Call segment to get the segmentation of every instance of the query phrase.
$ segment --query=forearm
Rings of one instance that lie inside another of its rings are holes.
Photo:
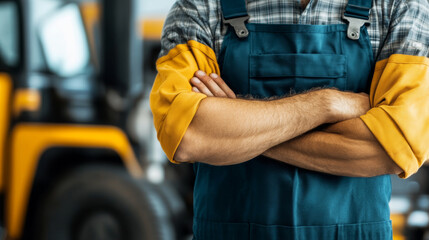
[[[402,171],[387,154],[363,122],[358,118],[336,123],[321,131],[314,131],[287,142],[283,143],[272,148],[265,152],[264,155],[277,160],[299,167],[315,171],[336,175],[356,177],[368,177],[386,174],[398,174]]]
[[[214,98],[210,97],[203,100],[199,108],[183,138],[175,154],[175,160],[183,162],[203,162],[215,165],[229,165],[243,162],[261,154],[270,148],[304,133],[324,123],[337,121],[338,117],[332,112],[334,111],[330,105],[332,93],[337,91],[325,89],[276,100],[266,101],[222,98]]]

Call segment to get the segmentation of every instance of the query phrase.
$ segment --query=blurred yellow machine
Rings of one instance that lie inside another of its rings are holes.
[[[137,101],[150,87],[156,73],[154,62],[160,49],[159,41],[162,19],[145,19],[141,24],[141,29],[137,27],[136,0],[109,1],[21,0],[0,0],[0,240],[34,239],[39,240],[164,240],[187,239],[191,233],[192,219],[192,171],[186,166],[163,167],[167,179],[181,185],[165,184],[161,186],[148,181],[148,161],[141,157],[144,150],[133,136],[139,131],[147,135],[147,125],[135,120],[137,128],[129,130],[129,122],[136,110]],[[429,194],[427,181],[428,169],[420,171],[414,179],[394,183],[394,195],[392,199],[392,217],[395,240],[412,239],[429,239],[428,221],[429,196],[421,193]],[[142,40],[138,30],[146,37],[142,48]],[[150,151],[155,147],[149,144],[146,151]]]
[[[0,239],[86,240],[109,239],[115,240],[170,239],[180,239],[172,220],[171,211],[179,212],[181,200],[174,190],[167,190],[147,181],[142,161],[137,158],[139,149],[127,130],[127,121],[143,91],[142,68],[142,46],[137,29],[136,1],[128,0],[99,2],[32,0],[0,0],[0,194]]]

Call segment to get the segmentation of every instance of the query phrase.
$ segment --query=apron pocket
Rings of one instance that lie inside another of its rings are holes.
[[[353,239],[384,240],[391,240],[393,236],[392,232],[392,228],[391,221],[385,221],[381,222],[370,223],[352,224],[338,225],[339,233],[339,239]]]
[[[329,240],[336,240],[338,235],[338,229],[336,225],[328,226],[297,226],[297,227],[277,225],[268,225],[250,224],[250,240],[260,240],[264,239],[277,240],[314,240],[318,239]]]
[[[286,239],[291,240],[312,240],[316,239],[331,240],[347,240],[351,239],[358,240],[392,240],[392,230],[390,221],[385,221],[383,222],[352,224],[331,225],[325,226],[297,226],[297,227],[277,225],[270,225],[250,224],[250,240],[259,240],[263,239],[278,240],[282,240]]]
[[[339,89],[344,90],[346,86],[347,70],[347,65],[346,56],[334,54],[263,54],[261,55],[250,55],[249,63],[250,89],[250,94],[259,95],[263,97],[280,96],[294,92],[300,92],[317,87],[335,87]]]
[[[193,228],[194,236],[193,240],[249,240],[249,223],[239,223],[219,222],[215,222],[203,220],[195,219],[194,217]]]

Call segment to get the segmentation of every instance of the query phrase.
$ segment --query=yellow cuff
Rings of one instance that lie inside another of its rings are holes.
[[[173,158],[178,147],[202,100],[206,95],[193,92],[191,87],[190,80],[194,75],[197,70],[202,70],[209,74],[214,73],[220,74],[219,68],[214,51],[209,47],[193,40],[187,43],[178,45],[170,51],[167,55],[160,58],[157,62],[158,75],[155,80],[150,97],[150,104],[153,115],[155,127],[157,131],[158,139],[169,160],[174,163],[178,163]]]
[[[173,159],[176,151],[181,141],[197,110],[202,99],[206,98],[206,95],[198,93],[188,92],[183,92],[178,94],[174,101],[171,105],[163,124],[163,128],[158,131],[158,138],[161,143],[166,154],[169,160],[174,163],[179,163]]]
[[[404,172],[398,176],[402,178],[406,178],[415,173],[419,169],[418,161],[415,156],[411,148],[406,140],[403,136],[400,130],[393,120],[383,108],[379,107],[380,108],[373,108],[366,114],[360,117],[364,122],[372,133],[377,139],[388,154],[395,162]]]
[[[378,62],[376,66],[371,86],[370,98],[372,109],[361,118],[395,163],[405,171],[399,176],[405,178],[415,173],[418,169],[429,157],[429,58],[423,57],[395,54],[388,59]]]

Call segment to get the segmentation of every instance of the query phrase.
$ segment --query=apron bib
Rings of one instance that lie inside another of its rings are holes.
[[[260,240],[307,239],[313,240],[318,239],[392,239],[392,233],[388,203],[390,199],[391,188],[390,175],[368,178],[356,178],[335,176],[306,170],[260,156],[245,163],[231,166],[213,166],[201,163],[194,163],[196,178],[194,193],[194,239],[201,240],[256,239]],[[327,25],[302,25],[264,24],[244,23],[248,18],[244,0],[221,0],[223,15],[227,23],[231,24],[225,36],[219,59],[222,77],[235,93],[241,95],[249,94],[257,98],[289,95],[317,87],[330,87],[357,92],[368,92],[374,63],[372,50],[367,31],[365,26],[356,28],[355,22],[349,24]],[[371,0],[350,0],[344,15],[356,19],[368,17],[369,13],[361,10],[371,8]]]

